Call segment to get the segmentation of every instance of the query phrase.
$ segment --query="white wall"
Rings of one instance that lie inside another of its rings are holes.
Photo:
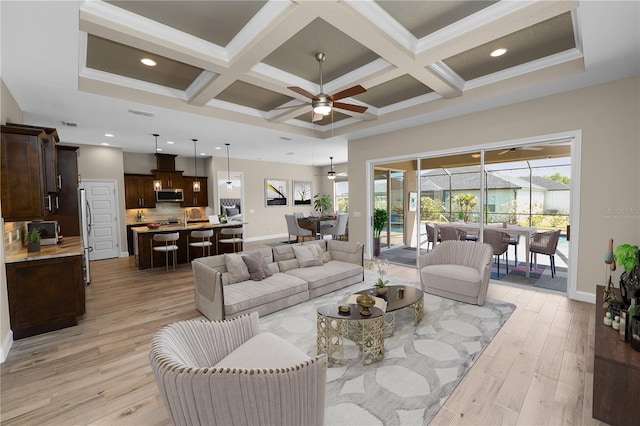
[[[2,265],[0,272],[0,363],[5,360],[13,341],[10,323],[6,277],[4,262],[4,238],[0,244],[0,265]],[[8,122],[15,123],[23,123],[23,115],[21,110],[15,99],[6,86],[3,80],[0,78],[0,120],[3,125]],[[0,225],[4,228],[4,222],[0,217]]]
[[[638,244],[640,240],[640,132],[638,124],[640,113],[640,76],[621,80],[437,122],[349,142],[350,218],[350,239],[365,242],[370,231],[367,227],[366,161],[415,154],[423,154],[467,147],[572,131],[581,131],[580,176],[572,176],[572,181],[576,179],[581,193],[579,209],[572,211],[579,229],[572,228],[572,233],[578,232],[580,236],[578,249],[577,274],[577,291],[594,294],[596,285],[604,284],[603,255],[609,238],[614,238],[616,245],[624,243]]]

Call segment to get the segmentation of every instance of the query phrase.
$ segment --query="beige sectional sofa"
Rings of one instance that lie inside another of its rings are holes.
[[[363,256],[364,246],[358,243],[330,240],[316,240],[294,245],[287,245],[251,250],[238,254],[226,254],[199,258],[192,261],[195,283],[195,296],[196,308],[210,320],[220,320],[256,311],[262,316],[359,282],[364,280]],[[264,262],[252,271],[244,270],[241,256],[263,258]],[[259,276],[264,272],[268,277]]]

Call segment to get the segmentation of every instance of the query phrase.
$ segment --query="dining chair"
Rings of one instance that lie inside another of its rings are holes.
[[[509,234],[504,232],[492,229],[487,229],[485,228],[483,232],[483,242],[492,246],[493,251],[493,255],[496,256],[497,264],[497,273],[499,278],[500,272],[500,256],[505,253],[506,259],[506,274],[508,274],[508,250],[510,238]]]
[[[172,253],[173,265],[173,270],[175,270],[176,264],[176,256],[178,249],[177,242],[179,238],[179,232],[174,233],[158,234],[154,234],[153,238],[150,240],[151,252],[151,268],[153,268],[153,260],[155,252],[165,252],[165,263],[166,269],[168,272],[168,255],[170,251]],[[154,245],[154,241],[156,243],[165,243],[162,245]]]
[[[339,213],[337,219],[336,224],[332,231],[332,239],[344,239],[346,233],[348,218],[349,217],[348,213]]]
[[[534,235],[530,245],[530,251],[531,255],[530,268],[532,268],[535,258],[535,262],[537,266],[537,254],[544,254],[550,256],[551,272],[552,279],[555,275],[555,254],[560,234],[560,230],[552,230],[554,231],[539,232]]]
[[[213,244],[210,240],[213,235],[213,230],[208,230],[192,231],[188,237],[187,254],[187,259],[190,260],[189,253],[189,247],[202,248],[202,257],[206,256],[205,255],[205,247],[209,256],[211,255],[210,250]]]
[[[288,231],[288,240],[291,245],[291,236],[296,236],[297,240],[298,239],[306,237],[311,237],[313,240],[313,233],[311,230],[300,227],[297,218],[293,215],[284,214],[287,225]]]

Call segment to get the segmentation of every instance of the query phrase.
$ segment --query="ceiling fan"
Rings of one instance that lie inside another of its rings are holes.
[[[330,170],[327,172],[326,177],[331,180],[333,180],[337,177],[346,177],[347,173],[346,172],[342,172],[338,173],[334,170],[332,161],[334,157],[330,156]],[[318,176],[324,176],[322,175],[315,175]]]
[[[523,146],[525,147],[515,147],[503,150],[497,154],[498,156],[506,154],[511,152],[515,152],[520,150],[531,151],[539,151],[543,149],[542,147],[537,147],[535,146],[529,147]]]
[[[332,110],[332,108],[336,108],[359,113],[364,113],[368,108],[363,106],[341,102],[339,100],[360,94],[366,92],[366,89],[360,85],[354,86],[339,92],[332,95],[328,95],[324,93],[323,84],[322,63],[325,61],[326,55],[320,51],[315,57],[319,64],[320,84],[320,94],[314,95],[300,87],[294,86],[286,87],[289,89],[301,95],[311,99],[311,104],[313,111],[313,121],[318,121],[324,116],[329,114]],[[293,106],[280,107],[274,109],[284,109],[298,107],[301,105],[291,105]]]

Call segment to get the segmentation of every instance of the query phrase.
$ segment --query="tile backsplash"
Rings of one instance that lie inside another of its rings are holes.
[[[138,211],[142,211],[144,218],[144,222],[158,222],[167,221],[168,218],[176,218],[181,221],[184,220],[185,212],[189,214],[188,220],[201,219],[206,219],[205,211],[205,207],[193,208],[184,208],[179,205],[179,203],[157,203],[156,208],[138,209],[130,209],[126,210],[126,224],[132,224],[137,222],[136,218]]]

